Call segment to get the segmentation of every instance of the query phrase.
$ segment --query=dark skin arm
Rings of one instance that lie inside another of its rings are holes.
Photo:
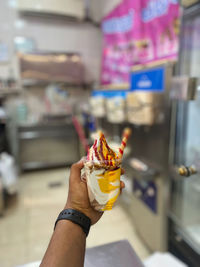
[[[83,267],[84,263],[85,250],[86,242],[86,236],[81,227],[77,225],[70,221],[62,220],[58,222],[46,252],[40,266],[43,267]],[[91,207],[88,195],[87,189],[87,185],[81,178],[81,170],[85,164],[82,160],[77,163],[72,165],[70,175],[69,186],[69,190],[67,202],[64,208],[65,209],[69,208],[77,210],[83,213],[91,219],[91,223],[94,224],[101,218],[103,212],[96,211]],[[124,187],[124,183],[121,182],[121,191]]]

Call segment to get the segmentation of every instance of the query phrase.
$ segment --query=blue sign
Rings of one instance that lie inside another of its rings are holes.
[[[161,67],[159,68],[152,69],[150,70],[144,70],[136,72],[133,72],[131,75],[131,90],[134,91],[147,91],[163,92],[165,88],[165,69]]]

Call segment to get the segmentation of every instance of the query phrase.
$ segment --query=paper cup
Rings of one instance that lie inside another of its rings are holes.
[[[85,171],[87,183],[89,197],[91,204],[95,210],[102,211],[111,210],[117,199],[120,193],[120,183],[121,169],[120,167],[115,170],[95,169],[91,169],[91,167],[86,164],[85,165]]]

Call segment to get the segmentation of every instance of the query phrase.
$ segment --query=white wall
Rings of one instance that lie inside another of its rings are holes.
[[[94,21],[99,22],[101,21],[104,16],[105,16],[110,12],[118,5],[123,1],[121,0],[90,0],[90,11],[91,17]]]
[[[15,66],[14,69],[15,74],[17,77],[17,69],[14,57],[14,43],[13,41],[16,36],[23,36],[33,38],[36,42],[37,48],[41,50],[52,51],[80,52],[86,65],[87,69],[95,80],[99,79],[101,56],[101,33],[100,29],[89,24],[80,24],[70,23],[65,20],[55,19],[28,17],[29,18],[20,17],[16,9],[16,0],[0,0],[0,41],[8,45],[10,62],[6,64],[0,63],[0,77],[4,77],[8,76],[10,65]]]
[[[118,5],[123,1],[121,0],[100,0],[102,1],[103,11],[103,16],[105,16],[110,12]],[[95,0],[97,1],[99,0]]]

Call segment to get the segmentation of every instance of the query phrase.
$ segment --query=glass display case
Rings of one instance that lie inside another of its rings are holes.
[[[200,80],[199,78],[196,96],[195,100],[191,101],[177,101],[174,111],[175,125],[174,137],[175,135],[173,166],[178,166],[183,165],[188,167],[194,165],[197,171],[195,175],[183,178],[177,173],[172,174],[172,192],[170,212],[171,230],[172,243],[170,243],[170,248],[177,252],[174,254],[182,255],[185,261],[191,266],[199,266],[200,262]],[[189,8],[184,11],[182,26],[182,31],[180,47],[179,68],[179,74],[200,78],[200,5],[198,4]]]

